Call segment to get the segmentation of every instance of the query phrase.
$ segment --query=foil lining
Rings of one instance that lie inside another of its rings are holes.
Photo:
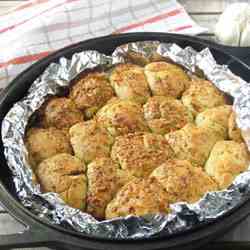
[[[4,153],[8,164],[12,172],[16,189],[21,202],[35,214],[43,219],[55,224],[59,224],[72,229],[95,237],[124,239],[147,238],[159,235],[170,235],[177,232],[184,231],[201,224],[215,220],[248,198],[250,193],[250,170],[239,175],[227,190],[208,193],[196,203],[190,204],[182,202],[171,205],[172,213],[167,215],[158,214],[141,217],[131,216],[102,221],[98,221],[90,215],[68,206],[54,193],[41,193],[39,185],[32,184],[32,172],[27,160],[28,153],[24,144],[24,134],[29,118],[42,104],[49,95],[55,95],[63,88],[67,87],[75,76],[84,70],[100,66],[108,68],[117,63],[124,62],[128,53],[139,53],[144,59],[151,58],[153,54],[157,53],[183,66],[190,72],[194,72],[198,69],[221,90],[232,96],[234,100],[233,106],[237,116],[237,124],[242,130],[245,140],[250,150],[250,85],[234,74],[224,65],[218,65],[208,48],[198,52],[189,47],[183,49],[177,45],[148,41],[127,44],[117,48],[111,57],[95,51],[86,51],[74,54],[71,59],[61,58],[59,63],[52,63],[44,72],[31,86],[26,96],[12,107],[6,116],[2,124],[2,137],[4,145]]]

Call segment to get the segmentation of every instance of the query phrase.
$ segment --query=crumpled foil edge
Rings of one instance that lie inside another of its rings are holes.
[[[124,56],[129,52],[141,53],[146,58],[156,52],[162,56],[166,57],[179,64],[191,72],[195,72],[197,67],[202,70],[205,76],[210,80],[221,90],[234,98],[233,107],[236,113],[238,125],[242,130],[246,144],[250,150],[250,86],[243,80],[231,72],[227,66],[217,64],[208,48],[198,52],[190,47],[182,48],[175,44],[161,43],[157,41],[142,41],[119,46],[110,57],[95,51],[86,51],[74,54],[71,59],[61,58],[59,63],[52,63],[44,72],[31,86],[26,97],[14,105],[3,120],[2,127],[2,138],[4,145],[4,152],[8,165],[12,172],[14,181],[18,196],[23,205],[41,218],[55,224],[59,224],[89,235],[102,238],[132,239],[153,237],[159,235],[170,235],[177,232],[184,231],[205,222],[213,221],[244,201],[250,195],[250,170],[246,171],[238,176],[227,190],[209,192],[197,202],[192,204],[181,202],[171,205],[172,212],[168,214],[147,215],[143,217],[131,216],[109,220],[98,221],[92,216],[77,209],[70,207],[63,202],[56,193],[41,193],[39,185],[32,184],[32,171],[27,160],[28,153],[24,144],[24,136],[26,127],[31,116],[43,103],[49,95],[55,95],[63,88],[69,86],[71,80],[83,70],[101,66],[108,68],[117,63],[125,62]]]

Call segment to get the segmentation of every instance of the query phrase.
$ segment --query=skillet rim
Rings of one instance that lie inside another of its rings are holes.
[[[28,74],[43,64],[50,61],[50,62],[54,61],[62,56],[67,52],[68,53],[72,52],[79,47],[84,46],[84,44],[90,44],[97,41],[103,40],[104,43],[106,39],[107,40],[121,38],[132,38],[138,35],[140,39],[135,40],[156,40],[156,39],[152,37],[159,37],[157,40],[161,40],[159,38],[167,39],[171,39],[184,40],[194,44],[215,49],[229,57],[234,61],[242,65],[249,70],[250,69],[247,65],[243,63],[238,59],[231,55],[225,52],[215,44],[204,40],[187,36],[182,35],[162,33],[147,32],[145,33],[133,33],[116,35],[112,35],[96,38],[91,39],[69,46],[49,55],[49,56],[37,62],[30,67],[15,78],[5,90],[1,93],[0,98],[0,108],[3,108],[3,103],[15,89],[18,83],[20,78],[24,77],[25,74]],[[90,236],[83,233],[76,232],[72,230],[65,229],[60,226],[50,224],[38,218],[13,197],[13,193],[12,195],[3,184],[2,180],[0,180],[0,197],[4,204],[13,216],[19,220],[23,220],[17,216],[16,217],[17,208],[22,211],[20,217],[28,219],[28,225],[34,226],[34,224],[39,223],[44,227],[45,226],[65,233],[72,234],[75,236],[92,240],[97,240],[117,242],[138,242],[144,240],[153,240],[170,239],[177,236],[181,236],[197,231],[211,223],[204,223],[197,228],[195,227],[173,235],[167,237],[165,236],[155,237],[147,239],[132,239],[128,240],[120,239],[109,239],[98,237]],[[237,211],[243,206],[250,200],[249,198],[237,207],[226,213],[221,217],[212,223],[223,222],[223,218],[231,215]],[[4,202],[6,198],[14,204],[10,205],[8,202]],[[142,39],[145,35],[147,39]],[[30,218],[32,218],[33,221],[31,222]],[[29,218],[26,216],[31,216]],[[151,37],[152,39],[147,38]]]

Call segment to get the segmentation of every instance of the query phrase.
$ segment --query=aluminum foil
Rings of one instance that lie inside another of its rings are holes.
[[[27,160],[28,153],[24,144],[24,134],[29,118],[42,104],[48,95],[55,95],[63,88],[68,87],[72,79],[85,69],[101,66],[107,69],[117,63],[124,62],[128,53],[139,53],[144,59],[151,58],[153,54],[157,53],[183,66],[190,72],[194,72],[198,69],[220,89],[234,98],[234,107],[237,117],[237,122],[243,133],[245,140],[250,150],[250,85],[234,74],[224,65],[218,65],[208,48],[198,52],[189,47],[183,49],[177,45],[146,41],[123,45],[115,50],[112,56],[107,56],[96,51],[86,51],[74,54],[72,59],[61,58],[59,63],[52,63],[36,81],[32,84],[27,95],[10,109],[2,124],[2,137],[4,145],[4,152],[9,166],[13,174],[14,181],[18,195],[23,205],[29,208],[33,213],[47,221],[93,236],[104,238],[147,238],[156,236],[160,234],[168,235],[189,229],[197,225],[214,220],[240,204],[250,195],[250,171],[246,171],[238,176],[230,187],[226,190],[208,193],[196,203],[190,204],[182,202],[171,205],[172,213],[167,215],[160,214],[141,217],[131,216],[102,221],[98,221],[90,215],[68,206],[54,193],[41,193],[39,185],[32,184],[32,172]]]

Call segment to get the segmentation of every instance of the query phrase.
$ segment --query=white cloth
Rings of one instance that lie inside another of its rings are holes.
[[[126,0],[31,0],[20,5],[19,7],[0,17],[0,88],[4,87],[19,73],[36,61],[52,52],[69,45],[90,38],[110,34],[113,32],[123,33],[128,32],[143,31],[168,32],[195,35],[203,32],[207,30],[199,26],[190,18],[184,8],[176,0],[142,0],[138,1]]]

